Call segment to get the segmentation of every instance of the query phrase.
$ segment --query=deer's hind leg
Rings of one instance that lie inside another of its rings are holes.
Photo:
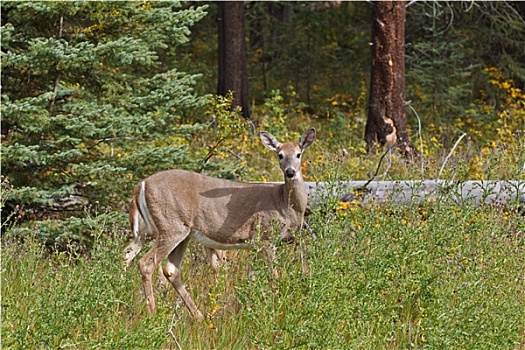
[[[153,314],[156,310],[156,304],[153,289],[152,280],[155,269],[162,261],[165,258],[179,245],[183,243],[187,235],[181,238],[183,239],[175,237],[169,240],[164,240],[159,237],[151,249],[139,260],[139,266],[142,277],[142,283],[143,289],[147,303],[148,311]]]
[[[200,321],[204,319],[203,315],[198,309],[192,298],[190,296],[181,280],[181,265],[184,253],[191,238],[188,237],[178,245],[175,248],[169,255],[164,271],[165,276],[171,283],[174,287],[186,306],[196,319]]]
[[[219,266],[225,262],[227,261],[226,251],[220,250],[218,250],[211,248],[206,247],[207,258],[208,258],[210,264],[215,277],[215,279],[217,279],[218,271]]]
[[[135,257],[140,251],[142,247],[142,244],[136,240],[133,240],[125,249],[125,259],[124,257],[126,269],[130,267],[132,262]]]

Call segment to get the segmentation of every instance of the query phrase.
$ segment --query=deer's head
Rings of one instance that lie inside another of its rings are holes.
[[[260,135],[262,141],[265,147],[277,153],[279,160],[280,167],[285,177],[285,180],[291,180],[302,179],[301,174],[301,159],[304,150],[314,142],[316,133],[315,129],[311,128],[302,135],[299,142],[291,142],[281,143],[272,135],[263,131]]]

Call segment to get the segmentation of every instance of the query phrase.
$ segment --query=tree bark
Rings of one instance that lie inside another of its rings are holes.
[[[218,94],[224,96],[231,92],[233,93],[233,98],[232,107],[239,106],[242,108],[243,117],[248,119],[251,113],[249,101],[245,45],[245,17],[244,2],[230,1],[219,2],[218,29]]]
[[[371,49],[372,60],[370,90],[367,121],[364,138],[367,144],[367,152],[373,151],[377,141],[381,146],[392,147],[397,146],[408,159],[417,153],[409,138],[405,108],[405,60],[404,56],[405,46],[404,40],[405,32],[405,1],[379,1],[372,2],[373,10],[372,37]]]

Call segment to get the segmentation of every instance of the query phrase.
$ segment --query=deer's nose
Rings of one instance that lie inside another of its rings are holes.
[[[285,173],[286,177],[291,178],[293,178],[295,176],[296,172],[294,169],[291,168],[287,168],[289,169],[286,169]]]

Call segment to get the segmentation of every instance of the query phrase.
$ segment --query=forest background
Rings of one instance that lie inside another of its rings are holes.
[[[2,187],[7,206],[2,212],[3,218],[17,219],[18,228],[37,226],[41,236],[52,242],[75,240],[87,242],[82,228],[88,211],[110,212],[112,220],[122,221],[133,186],[140,179],[162,169],[185,168],[224,178],[248,180],[280,180],[279,170],[263,159],[254,129],[265,129],[282,139],[296,138],[306,127],[315,126],[319,132],[315,162],[319,164],[339,156],[342,160],[341,180],[369,179],[376,169],[379,154],[366,154],[363,136],[367,115],[368,92],[370,78],[371,4],[358,2],[312,3],[248,2],[245,11],[246,53],[252,123],[228,108],[231,98],[217,96],[217,3],[188,3],[173,7],[172,3],[51,2],[2,3]],[[523,169],[507,165],[519,163],[523,148],[525,60],[524,5],[519,2],[409,2],[406,17],[406,91],[408,128],[415,146],[422,156],[420,161],[409,164],[395,157],[383,179],[417,179],[438,177],[438,170],[457,139],[466,134],[441,177],[451,179],[523,179]],[[311,181],[326,180],[304,171]]]
[[[245,265],[233,265],[219,277],[225,289],[212,285],[200,251],[192,247],[190,274],[199,305],[205,303],[211,324],[174,327],[186,323],[183,308],[164,295],[157,318],[142,319],[139,274],[136,270],[122,272],[121,255],[128,234],[127,211],[133,187],[144,177],[163,169],[184,168],[223,178],[250,181],[280,181],[283,175],[258,140],[258,130],[267,130],[281,140],[297,139],[307,127],[316,127],[319,136],[306,156],[303,173],[306,181],[369,180],[374,174],[385,149],[368,152],[363,136],[367,119],[371,64],[372,5],[367,2],[245,2],[245,39],[251,120],[246,120],[241,109],[231,108],[232,96],[218,96],[217,2],[20,2],[2,1],[2,101],[1,105],[2,129],[2,344],[7,348],[88,347],[143,348],[207,348],[323,347],[348,348],[348,344],[378,347],[524,348],[525,341],[523,288],[524,226],[519,206],[477,208],[436,204],[410,209],[386,206],[370,208],[325,197],[309,220],[320,240],[299,236],[308,261],[301,260],[287,247],[279,258],[282,279],[268,284],[264,268],[251,261],[260,277],[254,285],[242,278]],[[414,1],[406,2],[406,113],[410,138],[421,157],[408,161],[392,149],[380,166],[378,179],[525,180],[525,6],[523,2],[446,2]],[[354,306],[343,309],[337,301],[348,298]],[[356,278],[340,281],[341,270]]]

